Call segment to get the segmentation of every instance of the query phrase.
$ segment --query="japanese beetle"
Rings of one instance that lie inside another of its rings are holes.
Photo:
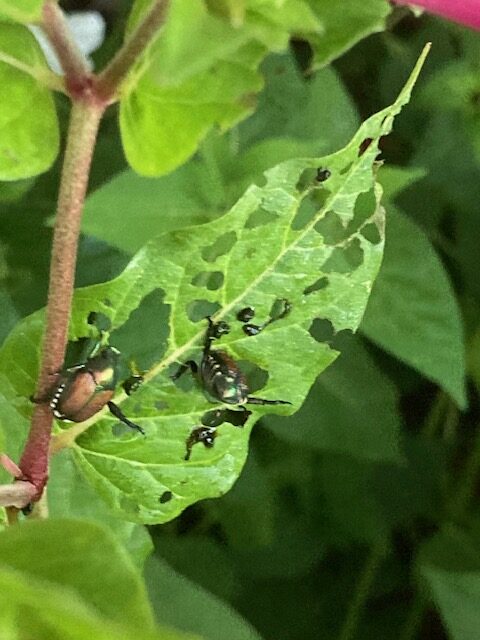
[[[246,411],[244,405],[248,404],[263,405],[279,405],[292,404],[288,401],[280,400],[272,400],[250,396],[247,381],[235,360],[224,351],[212,349],[212,342],[231,331],[229,325],[225,322],[221,321],[217,323],[213,322],[210,316],[207,316],[208,326],[205,336],[202,356],[199,366],[195,361],[190,360],[181,365],[171,379],[178,380],[188,369],[199,383],[202,389],[213,398],[223,403],[231,405],[242,405],[242,409]],[[186,442],[187,452],[185,459],[189,459],[192,446],[198,442],[203,442],[204,446],[209,448],[213,447],[216,434],[216,424],[209,424],[208,426],[196,427],[191,433]],[[277,316],[272,318],[261,326],[255,328],[257,334],[270,323],[286,316],[292,306],[284,299],[284,310]],[[243,317],[253,317],[253,309],[248,308],[248,313],[238,312]]]
[[[136,430],[143,434],[145,433],[141,427],[127,419],[117,405],[112,401],[118,382],[118,371],[120,352],[112,346],[105,346],[98,342],[89,356],[82,363],[63,369],[58,375],[58,382],[48,398],[40,400],[34,398],[35,402],[48,401],[54,415],[59,420],[75,422],[82,422],[88,419],[107,406],[112,414],[128,427]],[[137,387],[140,382],[136,381],[130,384],[130,391]]]

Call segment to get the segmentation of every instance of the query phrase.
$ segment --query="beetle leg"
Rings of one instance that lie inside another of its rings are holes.
[[[108,401],[107,405],[111,413],[119,420],[124,424],[130,428],[136,430],[145,435],[145,432],[143,428],[129,420],[123,413],[118,406],[111,401]]]
[[[243,325],[242,329],[247,336],[253,336],[257,335],[272,323],[284,318],[290,313],[292,306],[290,302],[286,298],[282,298],[277,301],[283,305],[283,309],[276,315],[271,317],[261,325],[257,325],[248,323]]]
[[[272,400],[255,397],[249,396],[247,398],[247,404],[266,405],[291,405],[292,403],[288,401],[278,400]]]
[[[176,380],[182,376],[189,368],[192,375],[196,375],[198,370],[197,362],[190,360],[180,366],[176,373],[171,376],[171,380]]]
[[[215,427],[209,427],[201,426],[193,429],[190,434],[186,441],[186,453],[184,458],[187,462],[190,459],[192,448],[196,443],[202,442],[206,448],[212,448],[214,445],[214,441],[217,434]]]

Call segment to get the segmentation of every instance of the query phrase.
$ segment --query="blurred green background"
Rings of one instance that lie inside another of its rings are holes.
[[[480,297],[479,258],[480,236],[480,37],[476,32],[424,15],[418,18],[401,9],[390,16],[387,30],[364,39],[330,65],[312,75],[307,73],[311,53],[306,42],[294,41],[288,54],[268,56],[261,67],[266,83],[255,114],[226,134],[210,133],[193,159],[169,175],[149,183],[126,168],[113,109],[104,119],[95,155],[78,262],[77,287],[107,280],[118,274],[136,249],[154,233],[212,219],[225,210],[264,169],[292,156],[330,153],[344,145],[363,119],[392,102],[427,40],[433,47],[412,99],[381,148],[385,165],[379,172],[389,218],[385,260],[359,335],[331,336],[343,354],[315,384],[303,409],[290,419],[270,417],[255,426],[248,463],[233,490],[220,499],[197,503],[168,525],[149,528],[156,551],[147,561],[146,580],[160,622],[201,633],[215,640],[256,638],[246,623],[233,625],[229,604],[267,640],[300,640],[340,638],[377,639],[452,638],[470,640],[480,637],[480,626],[463,626],[466,617],[480,621],[480,566],[461,562],[461,550],[480,551],[475,457],[480,403]],[[54,170],[32,181],[0,184],[0,338],[4,339],[16,321],[45,304],[51,237],[50,219],[55,208],[59,163]],[[106,42],[92,57],[101,65],[118,44],[128,4],[105,3],[108,22]],[[121,344],[127,356],[141,330],[149,353],[148,318],[162,318],[162,304],[149,298],[144,309],[144,325],[129,326]],[[381,435],[387,423],[401,433],[402,454],[395,457]],[[190,612],[169,605],[165,593],[190,594]],[[58,97],[61,126],[65,129],[68,104]],[[443,615],[423,597],[427,582]],[[196,586],[172,575],[165,562]],[[165,213],[160,220],[151,214],[153,204]],[[319,322],[315,328],[319,335],[329,329]],[[163,330],[155,325],[155,341]],[[327,427],[336,424],[335,437]],[[468,539],[454,527],[462,526]]]

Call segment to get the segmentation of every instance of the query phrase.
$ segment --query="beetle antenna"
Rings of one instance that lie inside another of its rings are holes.
[[[247,399],[247,404],[266,405],[291,405],[292,403],[288,401],[278,400],[270,400],[256,397],[248,396]]]

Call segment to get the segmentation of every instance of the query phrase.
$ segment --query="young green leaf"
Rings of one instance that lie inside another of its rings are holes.
[[[79,520],[53,520],[49,521],[31,521],[20,527],[11,527],[0,536],[0,555],[3,565],[31,578],[47,581],[64,589],[74,591],[98,613],[106,618],[119,623],[152,631],[154,626],[152,612],[141,580],[125,551],[110,532],[96,524]]]
[[[25,574],[0,564],[0,592],[9,596],[3,600],[0,612],[0,633],[2,638],[29,638],[33,637],[37,640],[51,640],[56,637],[65,640],[117,640],[121,638],[125,640],[200,640],[198,636],[192,636],[168,629],[159,628],[151,631],[142,627],[132,628],[111,621],[103,617],[74,593],[60,586],[50,584],[44,580],[32,577],[28,572]]]
[[[112,331],[124,324],[146,295],[159,288],[170,308],[168,341],[164,353],[145,374],[146,384],[127,400],[122,392],[116,397],[126,415],[145,428],[147,436],[117,432],[116,420],[102,412],[59,438],[71,446],[73,436],[84,431],[73,446],[76,461],[85,475],[117,513],[130,520],[150,523],[167,521],[197,500],[220,495],[229,489],[244,465],[252,423],[269,409],[256,407],[244,429],[223,425],[214,450],[196,446],[188,463],[184,461],[185,439],[213,406],[199,390],[188,390],[168,378],[174,364],[198,356],[206,324],[202,317],[217,310],[216,319],[224,318],[232,323],[232,332],[220,342],[236,361],[246,361],[257,374],[256,396],[289,401],[292,405],[274,409],[283,415],[299,408],[317,375],[338,355],[327,343],[318,343],[308,331],[315,316],[330,322],[335,331],[358,328],[380,263],[383,249],[383,210],[379,205],[380,190],[375,183],[375,165],[379,139],[390,131],[393,119],[407,101],[424,58],[425,52],[395,104],[368,119],[345,148],[327,157],[289,160],[265,172],[265,186],[251,186],[228,214],[208,224],[167,233],[150,242],[133,259],[121,276],[113,281],[77,291],[70,330],[71,339],[92,334],[86,318],[94,310],[110,318]],[[31,336],[41,325],[40,313],[19,324],[0,351],[0,369],[25,399],[32,393],[38,344]],[[267,319],[276,300],[286,298],[292,305],[291,313],[256,336],[245,336],[234,317],[243,306],[255,306],[259,322]],[[326,181],[316,181],[318,167],[328,167],[330,175]],[[10,368],[16,357],[20,370]]]
[[[0,17],[3,13],[6,17],[18,22],[27,23],[32,23],[40,21],[44,0],[0,0]]]
[[[59,145],[59,136],[57,119],[53,99],[50,91],[47,87],[51,73],[47,66],[40,48],[34,37],[26,27],[14,24],[0,23],[0,84],[3,96],[0,105],[0,180],[17,180],[30,177],[46,171],[54,161],[58,153]]]
[[[314,50],[313,66],[317,68],[327,64],[339,56],[369,34],[381,31],[385,28],[385,19],[392,9],[386,0],[348,0],[348,2],[332,2],[328,0],[308,0],[310,6],[324,26],[324,34],[307,36]]]
[[[167,21],[162,33],[149,48],[141,61],[126,80],[122,94],[120,112],[120,124],[123,144],[128,161],[137,172],[149,176],[162,175],[179,165],[191,156],[210,128],[216,124],[225,129],[230,127],[250,113],[254,106],[254,94],[261,90],[262,80],[257,70],[261,61],[269,50],[281,50],[287,47],[290,34],[304,32],[317,34],[322,31],[321,24],[304,0],[288,0],[279,4],[273,0],[261,3],[247,1],[241,23],[233,24],[224,6],[210,7],[210,3],[203,0],[193,3],[188,0],[174,0],[171,4]],[[127,33],[139,22],[151,3],[142,0],[134,6]]]

